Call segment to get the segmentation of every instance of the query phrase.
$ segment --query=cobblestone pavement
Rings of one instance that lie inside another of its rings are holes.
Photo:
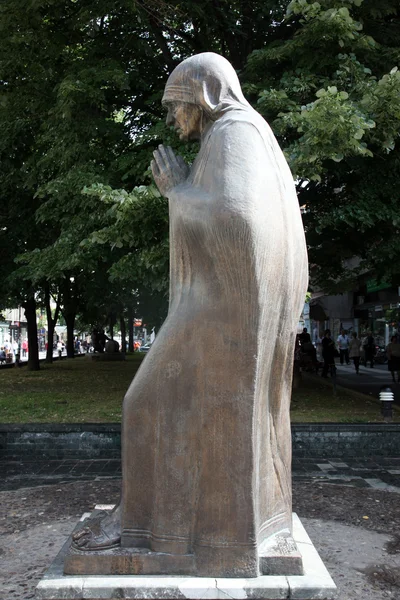
[[[313,459],[295,459],[293,467],[293,508],[297,512],[338,587],[338,600],[371,600],[400,599],[400,458],[342,461],[338,459],[323,460]],[[0,600],[33,600],[36,585],[83,513],[92,510],[97,503],[112,504],[118,501],[120,488],[120,461],[70,461],[0,463]]]
[[[349,459],[344,462],[339,458],[326,459],[308,458],[297,458],[293,460],[292,472],[294,481],[315,481],[350,485],[361,488],[386,489],[400,494],[400,457],[376,457],[376,459]],[[16,490],[22,487],[27,487],[67,482],[90,480],[100,481],[105,479],[121,477],[121,465],[119,460],[100,459],[96,460],[70,460],[32,461],[0,461],[0,490]]]

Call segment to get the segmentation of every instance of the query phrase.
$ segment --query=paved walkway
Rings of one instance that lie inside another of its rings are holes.
[[[295,459],[293,465],[293,505],[325,564],[338,587],[338,600],[398,600],[400,596],[400,457],[374,460],[341,460]],[[0,600],[34,600],[35,587],[84,512],[89,512],[98,504],[116,504],[120,495],[120,462],[116,460],[96,460],[90,461],[61,460],[42,462],[0,462]]]
[[[400,383],[393,383],[391,374],[388,370],[387,365],[375,365],[374,368],[360,366],[359,375],[357,375],[353,364],[347,365],[341,365],[337,361],[337,384],[344,387],[352,389],[361,393],[379,398],[379,392],[382,386],[388,385],[392,388],[394,395],[396,404],[400,404]]]
[[[293,460],[293,480],[301,482],[316,481],[320,483],[334,483],[356,487],[391,491],[400,493],[400,457],[391,458],[361,459],[354,459],[343,461],[339,458],[326,459],[306,458]],[[0,461],[0,491],[15,490],[25,487],[32,487],[60,483],[89,480],[96,481],[121,478],[121,464],[119,460],[75,460],[59,460],[40,462],[32,462]]]

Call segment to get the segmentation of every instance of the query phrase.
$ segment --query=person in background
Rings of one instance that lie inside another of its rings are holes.
[[[22,351],[23,357],[27,357],[26,356],[28,349],[28,344],[26,338],[22,343]]]
[[[60,359],[62,358],[62,354],[64,347],[62,342],[60,341],[62,340],[58,340],[57,345],[57,347],[58,355]]]
[[[376,350],[375,349],[375,341],[373,337],[371,332],[368,332],[367,339],[366,337],[364,345],[365,359],[365,365],[366,367],[369,361],[372,369],[374,366],[374,358]]]
[[[304,327],[302,332],[299,336],[299,340],[301,345],[306,344],[304,343],[309,343],[311,342],[311,338],[306,327]]]
[[[326,378],[330,367],[334,366],[335,362],[334,360],[335,356],[335,346],[334,342],[331,337],[331,330],[327,329],[322,340],[322,355],[324,362],[323,370],[322,373],[322,377]]]
[[[357,337],[357,333],[353,331],[352,337],[349,343],[349,358],[353,360],[356,372],[356,374],[359,374],[359,368],[361,353],[361,340]]]
[[[344,329],[342,329],[340,334],[337,339],[340,355],[340,364],[343,365],[345,360],[347,365],[351,364],[350,363],[349,356],[349,338]]]
[[[396,382],[395,375],[397,371],[397,383],[400,383],[400,344],[398,336],[395,335],[391,337],[391,340],[386,349],[387,353],[388,361],[388,369],[391,373],[393,382]]]
[[[0,363],[5,363],[6,361],[6,353],[4,347],[1,347],[0,352]]]

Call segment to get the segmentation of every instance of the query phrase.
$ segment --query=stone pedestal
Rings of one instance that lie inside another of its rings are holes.
[[[98,551],[84,551],[76,550],[72,546],[67,550],[64,560],[64,575],[170,575],[168,574],[192,576],[198,575],[198,567],[195,554],[181,554],[181,555],[150,551],[145,548],[130,548],[120,547]],[[259,573],[263,575],[304,575],[301,555],[293,538],[288,531],[272,536],[261,545],[258,550],[259,560]],[[106,510],[111,511],[115,506],[100,505],[101,509],[97,508],[90,516],[89,520],[96,518],[100,512]],[[214,573],[210,572],[206,575],[219,577]],[[82,527],[82,522],[78,522],[77,528]]]
[[[71,539],[69,539],[37,587],[36,600],[115,600],[122,597],[127,600],[140,599],[185,599],[189,600],[226,598],[264,600],[330,600],[336,597],[336,587],[298,517],[293,514],[293,538],[303,566],[304,575],[264,575],[253,579],[235,578],[211,578],[205,577],[153,575],[64,575],[64,562],[68,553]],[[289,550],[293,542],[281,540],[276,548],[270,548],[270,556],[279,555]]]

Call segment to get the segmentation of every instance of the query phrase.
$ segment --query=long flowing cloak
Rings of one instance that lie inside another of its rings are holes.
[[[186,89],[192,80],[196,102],[208,109],[212,119],[203,136],[201,148],[186,181],[170,191],[170,304],[168,317],[128,391],[124,401],[122,449],[123,457],[122,546],[148,548],[155,552],[195,555],[198,575],[221,576],[258,576],[258,548],[274,532],[291,528],[291,452],[289,412],[295,331],[307,288],[307,259],[303,228],[292,176],[282,153],[268,125],[244,100],[234,71],[223,58],[207,53],[219,68],[216,78],[215,69],[192,78],[193,58],[185,62],[170,86],[175,98],[184,78]]]

